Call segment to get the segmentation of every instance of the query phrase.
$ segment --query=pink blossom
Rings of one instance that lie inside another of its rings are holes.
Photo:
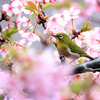
[[[6,11],[8,16],[10,16],[10,17],[14,14],[19,14],[19,9],[17,8],[18,6],[18,2],[15,1],[10,4],[12,5],[5,4],[2,6],[4,11]]]
[[[9,53],[9,51],[3,46],[1,50],[0,48],[0,52],[2,56],[2,57],[6,57]]]
[[[12,69],[12,73],[8,72],[9,73],[5,73],[0,71],[0,95],[1,95],[5,96],[5,100],[57,100],[73,100],[71,99],[78,100],[100,100],[100,90],[99,92],[100,86],[100,72],[96,73],[89,72],[81,74],[71,75],[69,75],[73,72],[72,67],[67,64],[63,66],[61,65],[61,61],[60,61],[58,52],[51,49],[49,46],[42,51],[38,51],[32,48],[27,48],[35,41],[40,41],[40,39],[33,31],[29,32],[21,30],[19,32],[23,39],[16,42],[14,42],[14,44],[9,50],[14,48],[15,51],[16,51],[16,55],[12,52],[14,54],[9,55],[9,60],[12,64],[13,62]],[[67,23],[72,19],[74,19],[78,18],[78,15],[80,11],[77,9],[76,11],[73,6],[69,11],[65,10],[61,13],[60,14],[56,14],[49,18],[49,21],[47,22],[47,26],[44,32],[46,34],[51,31],[52,34],[55,34],[59,32],[65,32],[64,28]],[[95,29],[90,31],[81,33],[77,39],[75,39],[75,41],[80,47],[82,43],[86,43],[88,47],[86,53],[95,58],[96,57],[100,57],[100,28],[96,27]],[[33,25],[29,22],[31,21],[25,17],[20,18],[23,11],[24,13],[23,6],[27,3],[25,2],[29,0],[10,0],[12,1],[11,5],[6,4],[2,6],[4,7],[3,8],[7,13],[10,17],[13,14],[19,14],[17,18],[17,25],[19,30],[21,22],[24,23],[23,26],[28,26]],[[6,50],[5,46],[2,45],[0,51],[2,57],[8,56],[6,55],[10,53]],[[43,0],[44,5],[47,2],[55,3],[56,0]],[[42,0],[36,0],[36,5],[38,5],[38,2]],[[22,7],[18,13],[18,7]],[[79,88],[79,92],[77,94],[77,88]],[[77,86],[75,87],[72,89],[75,84]],[[30,42],[26,43],[26,41],[27,40]],[[27,47],[24,50],[23,47]],[[81,83],[78,86],[77,83]],[[30,1],[35,2],[35,0]],[[4,29],[2,30],[4,30],[8,28],[8,27]],[[13,59],[12,55],[15,57]],[[30,11],[29,13],[26,14],[30,14]],[[17,12],[14,11],[16,10]]]
[[[26,99],[25,98],[22,92],[21,93],[21,89],[17,81],[16,79],[15,81],[15,77],[18,78],[16,76],[12,75],[11,77],[11,75],[7,73],[8,74],[4,73],[1,73],[0,71],[0,79],[1,77],[0,84],[0,90],[2,87],[3,91],[3,95],[6,94],[8,95],[6,97],[5,95],[5,100],[7,100],[9,94],[9,100],[17,100],[18,98],[22,99]]]
[[[77,45],[81,47],[82,45],[83,40],[82,40],[80,36],[77,38],[75,38],[75,43],[77,43]]]
[[[81,12],[83,18],[83,15],[86,19],[88,16],[92,16],[92,15],[94,11],[95,10],[91,7],[90,6],[87,10],[87,8],[82,11]]]
[[[30,14],[34,12],[27,10],[24,8],[23,7],[21,11],[25,13],[26,14]]]
[[[25,16],[21,18],[20,21],[25,23],[22,25],[26,27],[28,26],[29,27],[33,24],[30,23],[30,19],[27,19]],[[32,27],[31,26],[31,28],[32,28]]]
[[[43,0],[43,4],[50,3],[48,2],[52,3],[55,3],[57,1],[55,0]],[[38,2],[42,0],[37,0]]]
[[[100,28],[99,27],[95,27],[94,30],[89,31],[85,32],[84,32],[80,35],[84,36],[84,39],[89,46],[91,46],[99,44],[99,41],[97,40],[100,40]]]
[[[17,82],[23,91],[24,93],[28,95],[29,96],[25,98],[32,98],[38,100],[46,100],[50,99],[51,100],[55,100],[56,97],[58,99],[56,100],[60,100],[60,94],[59,90],[60,92],[59,88],[66,84],[64,80],[63,79],[64,75],[65,75],[67,70],[59,68],[57,67],[53,67],[56,66],[53,55],[52,54],[51,49],[47,48],[48,49],[43,52],[44,53],[40,53],[36,55],[35,56],[33,50],[28,50],[28,52],[23,52],[18,55],[20,55],[19,58],[17,58],[14,62],[13,60],[14,66],[13,64],[14,71],[17,71],[17,75],[15,77]],[[31,75],[35,77],[32,79]],[[21,98],[17,96],[16,98]],[[49,55],[49,60],[47,60],[48,58]],[[71,72],[68,70],[69,72],[67,73]],[[34,96],[33,94],[34,91]]]
[[[56,62],[60,63],[59,55],[57,50],[56,50],[53,52]]]
[[[75,19],[78,18],[78,13],[79,15],[80,11],[81,10],[77,9],[75,11],[74,7],[71,7],[68,12],[68,10],[64,10],[63,13],[65,19],[67,20],[71,19]]]
[[[53,15],[52,17],[50,17],[48,22],[47,25],[46,29],[44,31],[45,34],[49,33],[47,32],[50,31],[54,33],[52,34],[55,34],[59,32],[66,32],[64,30],[65,24],[66,26],[67,20],[66,23],[63,19],[62,17],[61,19],[61,14],[57,14]]]
[[[30,42],[26,43],[26,39],[21,39],[23,40],[20,40],[16,42],[13,43],[15,44],[14,47],[16,50],[22,50],[24,46],[25,47],[28,48],[32,45],[32,42]]]
[[[17,25],[18,30],[20,30],[21,23],[20,19],[21,19],[22,12],[20,11],[17,17],[16,25]]]
[[[29,41],[31,42],[40,41],[40,39],[33,31],[31,32],[25,32],[21,30],[21,31],[18,32],[21,34],[22,38],[24,38]]]
[[[80,38],[75,39],[75,41],[78,45],[79,43],[81,47],[82,45],[80,44],[85,43],[86,44],[87,50],[87,54],[88,54],[95,58],[96,57],[100,57],[100,47],[99,49],[100,41],[100,28],[99,27],[95,27],[94,30],[89,31],[81,33],[79,37]],[[85,42],[84,43],[84,41],[85,41]]]
[[[48,0],[52,3],[55,3],[57,1],[55,0]]]
[[[95,0],[86,0],[84,1],[90,4],[94,4],[94,5],[98,2]]]
[[[87,51],[88,54],[95,58],[96,57],[100,57],[100,45],[92,45],[94,46],[90,46]]]
[[[96,11],[100,12],[100,7],[99,3],[100,1],[98,0],[85,0],[85,1],[88,5],[89,7],[87,8],[94,10],[92,11]]]
[[[70,21],[71,19],[70,15],[68,10],[64,10],[62,13],[64,17],[65,22],[66,21]]]
[[[72,98],[76,100],[84,100],[88,99],[93,98],[93,100],[99,100],[99,96],[100,94],[99,89],[100,81],[99,77],[100,73],[95,73],[89,72],[81,74],[72,75],[68,76],[72,71],[69,67],[68,65],[65,67],[61,67],[55,62],[55,58],[52,54],[52,50],[49,48],[48,48],[41,53],[34,54],[35,51],[32,49],[29,50],[29,49],[23,52],[19,51],[16,52],[18,52],[18,56],[15,60],[11,61],[13,62],[13,71],[17,73],[15,75],[11,75],[7,73],[0,72],[0,89],[5,89],[7,94],[7,98],[14,100],[71,100]],[[78,85],[84,84],[85,88],[83,87],[79,92],[79,94],[75,93],[73,93],[72,89],[71,89],[73,85],[79,83],[77,82],[81,82],[82,83]],[[94,93],[95,95],[97,97],[94,97]],[[22,44],[24,43],[22,40]],[[88,96],[87,98],[87,94],[88,92]],[[34,76],[34,78],[31,77]],[[49,61],[48,59],[49,56]],[[33,94],[34,92],[34,96]]]
[[[16,50],[20,50],[23,49],[21,46],[25,47],[24,46],[25,42],[26,43],[25,39],[21,39],[23,40],[20,40],[16,42],[14,42],[14,48],[16,48]]]

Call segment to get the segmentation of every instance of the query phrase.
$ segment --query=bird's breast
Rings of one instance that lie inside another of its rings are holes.
[[[68,48],[58,48],[59,55],[60,54],[64,56],[67,57],[71,54],[70,53],[67,49]]]
[[[59,54],[60,54],[68,58],[73,59],[77,59],[81,56],[79,54],[71,52],[71,51],[68,47],[66,48],[58,48],[58,50]]]

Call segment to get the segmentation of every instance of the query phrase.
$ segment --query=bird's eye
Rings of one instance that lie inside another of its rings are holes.
[[[59,39],[62,39],[63,37],[63,35],[59,35]]]

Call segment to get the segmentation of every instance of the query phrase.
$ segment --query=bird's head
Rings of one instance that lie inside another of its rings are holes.
[[[66,43],[66,44],[70,41],[70,37],[65,33],[58,33],[55,35],[51,35],[56,38],[57,44],[60,43]]]

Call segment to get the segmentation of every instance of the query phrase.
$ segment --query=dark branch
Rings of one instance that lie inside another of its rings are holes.
[[[77,36],[77,39],[80,34],[81,34],[80,30],[79,32],[74,33],[74,36],[70,39],[72,40],[76,38]]]
[[[74,71],[73,74],[75,74],[87,72],[98,72],[96,71],[100,72],[100,59],[96,59],[85,63],[73,66],[74,67]]]

